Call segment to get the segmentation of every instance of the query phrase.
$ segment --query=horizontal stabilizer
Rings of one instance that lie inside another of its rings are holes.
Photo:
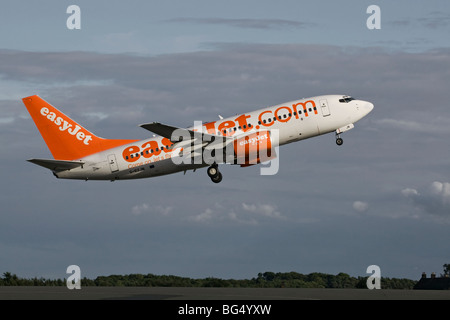
[[[40,159],[30,159],[26,161],[28,161],[37,165],[44,167],[53,171],[58,172],[73,169],[81,166],[85,164],[85,162],[81,161],[70,161],[62,160]]]

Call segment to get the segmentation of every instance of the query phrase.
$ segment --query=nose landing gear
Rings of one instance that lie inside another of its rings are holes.
[[[347,125],[336,130],[335,133],[336,139],[336,143],[339,147],[340,146],[343,144],[343,140],[340,136],[341,133],[345,132],[354,128],[354,125],[351,123]]]
[[[218,183],[222,181],[222,175],[218,169],[218,165],[216,164],[214,164],[209,167],[208,166],[207,173],[208,175],[214,183]]]
[[[343,144],[343,140],[338,133],[337,135],[336,133],[336,143],[339,147],[340,146]]]

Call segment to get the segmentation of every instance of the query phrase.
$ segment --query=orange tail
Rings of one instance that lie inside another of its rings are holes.
[[[24,103],[54,158],[58,160],[75,160],[105,150],[137,141],[138,140],[113,140],[100,138],[84,128],[57,109],[38,96],[34,95],[22,99]]]

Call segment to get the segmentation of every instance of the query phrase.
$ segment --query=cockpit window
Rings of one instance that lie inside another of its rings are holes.
[[[354,100],[356,99],[350,96],[343,96],[340,100],[339,98],[339,102],[342,103],[347,103],[353,100]]]

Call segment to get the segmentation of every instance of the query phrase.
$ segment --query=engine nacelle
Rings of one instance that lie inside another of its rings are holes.
[[[261,163],[276,158],[276,154],[271,141],[270,136],[270,131],[259,131],[237,139],[234,141],[235,163],[241,165],[241,167],[248,166]]]

